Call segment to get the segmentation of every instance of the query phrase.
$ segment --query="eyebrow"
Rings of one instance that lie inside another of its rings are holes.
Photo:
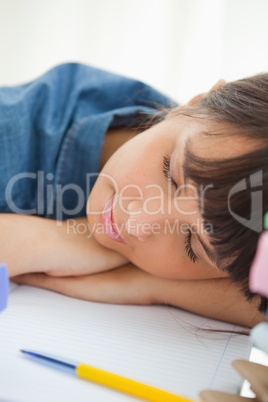
[[[218,266],[217,261],[215,255],[207,246],[202,239],[198,233],[196,233],[196,236],[200,243],[209,260],[210,260],[217,266]]]
[[[177,184],[179,187],[178,183],[182,184],[183,182],[185,187],[186,185],[187,180],[186,171],[186,155],[190,154],[189,153],[189,147],[191,140],[191,138],[187,138],[186,142],[184,146],[182,154],[183,154],[183,161],[180,168],[180,166],[179,165],[178,169],[181,173],[182,171],[181,177],[182,175],[181,180],[177,180]],[[175,173],[174,176],[175,177],[176,177]],[[176,183],[176,180],[175,181]]]
[[[183,152],[183,160],[182,167],[183,177],[184,185],[186,185],[187,179],[186,171],[187,169],[186,163],[187,157],[188,156],[190,151],[189,150],[191,141],[191,137],[188,137],[185,144]]]

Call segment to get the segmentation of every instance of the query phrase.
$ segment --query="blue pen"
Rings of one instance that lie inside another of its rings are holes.
[[[7,268],[5,264],[0,264],[0,311],[4,310],[7,306],[8,295],[9,289],[9,284],[8,273]]]

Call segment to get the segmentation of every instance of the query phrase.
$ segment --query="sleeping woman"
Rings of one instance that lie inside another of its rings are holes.
[[[198,95],[186,105],[180,106],[152,88],[140,82],[84,65],[66,64],[53,69],[31,83],[19,86],[0,89],[0,210],[1,262],[8,264],[9,274],[15,282],[49,289],[77,298],[108,303],[137,304],[168,304],[210,317],[251,327],[263,320],[267,304],[267,299],[248,291],[249,272],[256,250],[258,239],[263,229],[263,218],[268,207],[268,74],[262,74],[228,83],[221,80],[207,93]]]

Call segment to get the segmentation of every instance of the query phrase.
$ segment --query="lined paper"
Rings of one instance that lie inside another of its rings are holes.
[[[215,389],[234,393],[238,392],[243,382],[230,364],[233,359],[248,359],[252,345],[248,337],[230,333],[219,333],[203,329],[222,329],[230,331],[240,329],[236,326],[201,317],[176,308],[163,306],[124,306],[96,303],[78,300],[46,290],[25,286],[19,286],[10,293],[8,308],[0,316],[0,400],[22,402],[63,401],[124,402],[140,400],[132,397],[74,377],[37,363],[20,354],[19,349],[30,349],[54,355],[73,361],[83,363],[189,398],[199,400],[199,392],[204,389]]]

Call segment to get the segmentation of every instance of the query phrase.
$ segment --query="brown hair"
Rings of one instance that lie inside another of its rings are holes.
[[[221,123],[223,129],[219,132],[204,132],[204,136],[213,135],[234,136],[234,142],[238,137],[252,144],[252,149],[241,155],[230,158],[212,159],[206,160],[196,155],[188,148],[185,154],[184,175],[199,188],[213,183],[213,187],[207,190],[202,201],[204,206],[202,214],[205,224],[212,225],[213,230],[209,235],[219,266],[228,273],[232,281],[238,283],[249,301],[258,297],[249,291],[248,282],[249,272],[256,250],[258,240],[261,232],[256,230],[268,209],[268,74],[266,73],[224,84],[220,89],[210,92],[194,106],[178,109],[172,112],[175,115],[183,115],[201,119],[207,122]],[[252,220],[256,227],[248,227],[240,223],[230,212],[228,204],[228,196],[232,188],[240,181],[247,184],[242,190],[235,193],[230,199],[232,210],[245,219]],[[262,193],[262,205],[251,212],[252,192],[258,190]],[[261,188],[250,188],[250,180],[257,175],[262,179]],[[267,307],[267,299],[260,296],[259,310],[264,312]],[[223,127],[229,127],[226,131]]]

